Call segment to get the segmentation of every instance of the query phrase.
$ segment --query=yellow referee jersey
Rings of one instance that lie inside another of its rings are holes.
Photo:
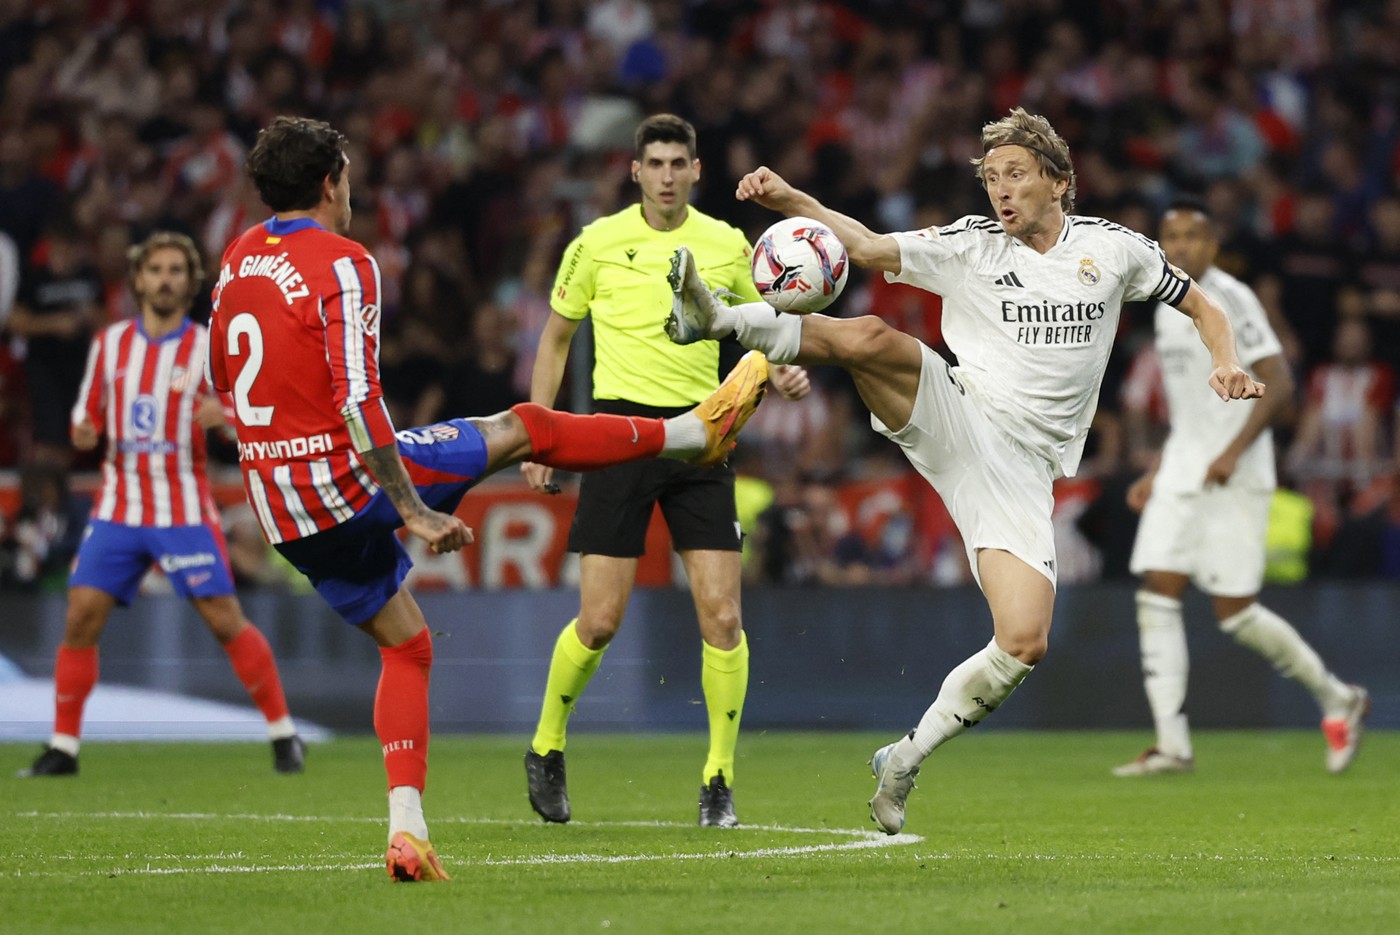
[[[685,222],[671,231],[657,231],[646,223],[639,203],[587,225],[565,250],[550,302],[554,312],[576,321],[592,314],[595,337],[594,398],[617,399],[658,407],[688,407],[705,398],[718,384],[718,343],[710,340],[684,346],[671,344],[662,327],[671,307],[672,295],[666,279],[674,249],[684,244],[693,253],[700,276],[712,288],[724,287],[748,301],[761,301],[751,279],[749,245],[741,230],[689,207]]]

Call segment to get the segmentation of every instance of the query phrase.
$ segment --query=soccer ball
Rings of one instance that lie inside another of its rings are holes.
[[[807,314],[823,310],[839,296],[846,283],[849,265],[845,247],[829,228],[809,218],[791,217],[776,223],[766,230],[756,243],[751,260],[753,281],[762,298],[777,310],[798,314]]]

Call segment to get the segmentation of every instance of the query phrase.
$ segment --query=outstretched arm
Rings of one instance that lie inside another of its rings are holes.
[[[1239,363],[1233,332],[1227,313],[1193,281],[1178,307],[1180,311],[1192,318],[1204,343],[1212,356],[1213,369],[1208,383],[1221,399],[1248,399],[1264,396],[1264,384],[1254,381]]]
[[[899,244],[889,235],[875,233],[858,221],[823,205],[812,195],[797,189],[768,167],[761,166],[739,180],[735,195],[738,200],[753,200],[762,205],[790,217],[795,216],[809,217],[829,227],[843,243],[852,262],[861,267],[896,273],[901,271],[901,256]]]

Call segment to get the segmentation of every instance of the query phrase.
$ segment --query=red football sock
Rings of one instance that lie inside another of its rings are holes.
[[[586,471],[657,456],[661,453],[665,439],[664,419],[621,416],[608,414],[580,415],[556,411],[533,403],[523,403],[512,407],[512,411],[522,419],[531,440],[532,452],[529,460],[564,470]]]
[[[433,653],[430,632],[425,628],[414,637],[395,647],[381,647],[382,669],[374,706],[374,727],[383,749],[389,788],[407,785],[423,791],[426,782],[429,735],[429,679]]]
[[[78,648],[60,645],[56,653],[55,676],[55,712],[54,733],[80,737],[83,710],[87,699],[98,679],[98,646]]]
[[[255,626],[247,625],[235,638],[224,645],[234,671],[265,718],[270,723],[287,716],[289,712],[273,653],[263,634]]]

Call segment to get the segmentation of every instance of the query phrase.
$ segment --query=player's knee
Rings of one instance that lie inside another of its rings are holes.
[[[580,613],[575,628],[579,641],[587,648],[591,650],[601,649],[609,644],[619,629],[624,608],[612,613]]]
[[[998,633],[997,642],[1001,649],[1022,663],[1029,666],[1037,665],[1044,657],[1048,649],[1048,633],[1035,634],[1027,633],[1004,636]]]
[[[547,411],[536,404],[526,403],[488,417],[474,418],[470,420],[481,434],[485,442],[487,450],[488,471],[494,471],[528,459],[536,448],[532,440],[535,434],[529,427],[531,413],[526,407]]]
[[[81,648],[96,645],[105,625],[107,615],[101,608],[95,607],[79,600],[70,600],[65,620],[64,644],[71,647]]]
[[[720,638],[731,639],[736,643],[741,629],[741,614],[738,600],[731,594],[723,593],[712,597],[698,596],[698,616],[701,628],[708,642],[718,645],[716,641],[708,638],[712,635]]]

